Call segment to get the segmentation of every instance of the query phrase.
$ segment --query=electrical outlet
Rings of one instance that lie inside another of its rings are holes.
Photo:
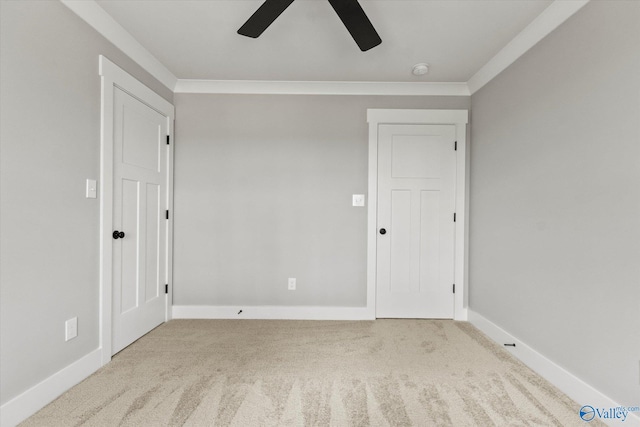
[[[352,197],[352,206],[358,207],[362,207],[365,206],[365,195],[363,194],[353,194]]]
[[[73,317],[75,318],[70,319],[65,322],[65,341],[69,341],[77,336],[77,317]]]
[[[296,290],[296,278],[289,278],[288,281],[288,290]]]

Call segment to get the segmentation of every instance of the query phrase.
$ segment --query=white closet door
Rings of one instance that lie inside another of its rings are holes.
[[[114,202],[113,280],[112,329],[113,336],[112,353],[116,353],[165,321],[166,246],[167,234],[165,214],[167,205],[167,118],[144,103],[116,87],[114,95]]]
[[[379,129],[378,152],[378,207],[376,317],[409,318],[453,318],[454,308],[453,280],[454,276],[454,225],[456,165],[454,145],[455,141],[455,127],[451,125],[381,125]]]

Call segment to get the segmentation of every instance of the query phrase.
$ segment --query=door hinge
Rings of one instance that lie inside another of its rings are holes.
[[[169,285],[167,283],[165,286],[165,294],[168,294],[168,289]]]
[[[169,145],[170,143],[170,135],[167,135],[166,138],[166,144]]]
[[[455,295],[455,284],[453,284],[453,286],[452,290]]]
[[[169,217],[169,210],[166,210],[166,218],[168,221]]]
[[[456,213],[454,213],[453,216],[453,222],[456,222]]]
[[[457,151],[457,141],[455,141],[454,144],[454,150]]]

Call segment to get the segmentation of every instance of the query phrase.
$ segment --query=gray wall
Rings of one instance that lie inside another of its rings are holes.
[[[98,251],[99,199],[84,199],[85,178],[99,179],[100,80],[98,73],[98,55],[103,54],[126,69],[167,99],[172,100],[172,93],[141,69],[60,3],[56,1],[1,1],[0,6],[0,94],[0,162],[0,324],[1,389],[0,402],[4,403],[98,347]],[[64,343],[64,320],[78,315],[78,338]]]
[[[472,136],[470,246],[470,307],[624,406],[640,401],[639,371],[640,347],[640,127],[640,2],[591,2],[485,87],[472,96]]]
[[[421,108],[468,109],[470,98],[413,97],[287,96],[196,95],[176,94],[174,289],[174,305],[269,305],[364,306],[366,302],[366,239],[367,209],[351,207],[351,194],[367,194],[368,125],[366,121],[366,108]],[[287,277],[298,279],[297,291],[287,291]]]

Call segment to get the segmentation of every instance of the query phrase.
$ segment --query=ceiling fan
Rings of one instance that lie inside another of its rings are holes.
[[[366,51],[380,44],[381,39],[360,5],[357,0],[328,0],[331,5],[361,50]],[[258,38],[294,0],[266,0],[238,31],[238,34],[253,38]]]

